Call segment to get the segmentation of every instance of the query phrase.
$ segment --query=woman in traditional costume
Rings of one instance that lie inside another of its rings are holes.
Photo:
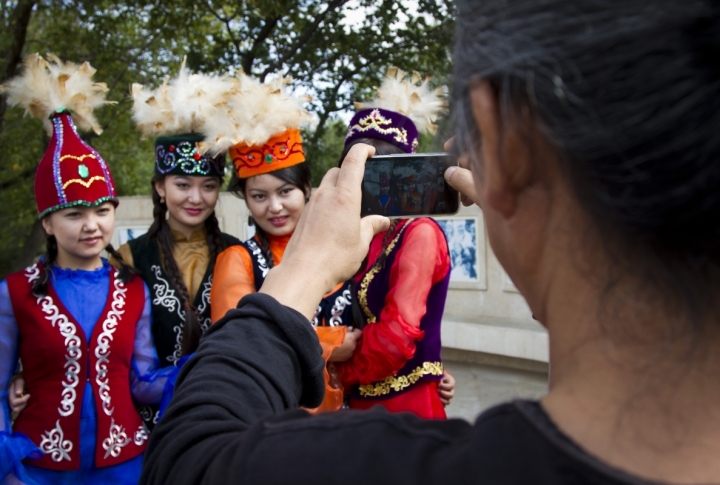
[[[376,235],[372,241],[367,259],[355,278],[355,293],[353,297],[359,306],[363,334],[351,358],[338,365],[341,381],[348,395],[350,408],[366,409],[379,404],[394,412],[410,411],[424,418],[445,419],[443,387],[451,383],[450,395],[455,381],[445,373],[440,356],[441,347],[440,328],[449,282],[451,265],[446,238],[438,224],[432,218],[422,217],[414,219],[394,219],[389,229]],[[360,109],[351,120],[341,158],[341,162],[355,143],[364,143],[374,146],[376,155],[384,155],[416,152],[420,130],[434,130],[436,116],[446,106],[441,97],[443,89],[432,90],[416,74],[409,81],[403,72],[390,67],[373,103],[357,104]],[[416,201],[415,207],[421,208],[420,201]],[[402,206],[410,203],[403,199]]]
[[[115,208],[118,202],[111,174],[102,157],[79,137],[76,127],[102,132],[91,111],[105,102],[106,85],[91,81],[95,70],[87,63],[78,66],[49,56],[49,63],[36,54],[24,59],[25,73],[2,87],[11,105],[19,104],[44,121],[52,137],[35,175],[35,193],[38,215],[47,234],[47,252],[39,262],[8,276],[0,285],[0,478],[6,483],[48,484],[136,484],[139,478],[148,431],[133,405],[133,399],[144,404],[159,403],[171,390],[177,369],[160,369],[151,334],[150,296],[146,286],[109,244],[113,232]],[[27,404],[12,425],[7,402],[10,381],[21,360]],[[116,257],[121,266],[116,270],[100,254],[104,250]]]
[[[121,246],[118,251],[127,263],[133,265],[152,290],[153,336],[162,366],[173,366],[195,350],[201,336],[211,323],[210,290],[217,255],[226,248],[240,242],[237,238],[221,232],[215,210],[225,172],[225,152],[217,153],[213,157],[200,153],[197,145],[207,139],[203,133],[224,102],[232,83],[228,78],[188,73],[184,60],[179,73],[172,81],[165,80],[156,90],[148,90],[137,84],[132,85],[134,119],[145,137],[155,136],[155,174],[151,181],[154,220],[147,233]],[[139,410],[150,430],[158,418],[158,406],[141,406]]]
[[[219,320],[246,295],[259,290],[269,269],[281,262],[285,249],[311,193],[311,174],[304,155],[299,127],[304,123],[312,121],[310,114],[301,107],[301,100],[288,94],[285,89],[286,79],[279,78],[264,84],[243,75],[236,79],[237,88],[227,105],[226,120],[215,119],[215,129],[208,138],[218,141],[215,150],[227,148],[235,169],[231,190],[239,197],[244,199],[251,214],[250,221],[255,226],[255,235],[240,245],[230,247],[218,256],[211,293],[213,322]],[[331,362],[349,357],[360,331],[348,331],[343,322],[353,320],[343,313],[351,312],[349,285],[339,285],[323,300],[312,322],[320,339],[325,360]],[[334,369],[331,364],[326,372],[326,399],[317,411],[339,409],[343,401],[343,395],[336,377],[334,386],[331,373]]]

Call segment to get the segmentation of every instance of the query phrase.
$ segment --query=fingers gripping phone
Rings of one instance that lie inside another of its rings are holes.
[[[366,161],[362,190],[362,201],[361,216],[377,214],[389,217],[406,217],[452,215],[458,213],[460,201],[459,193],[447,183],[444,177],[445,170],[455,162],[447,153],[430,153],[428,154],[405,154],[378,156],[370,158]]]

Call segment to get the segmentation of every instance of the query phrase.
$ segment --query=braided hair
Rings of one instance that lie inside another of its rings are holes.
[[[308,162],[304,162],[281,170],[270,172],[270,174],[280,179],[301,189],[304,193],[306,197],[306,203],[309,198],[311,191],[311,175]],[[267,262],[269,268],[273,268],[275,264],[270,248],[269,240],[266,234],[259,225],[255,224],[256,230],[256,238]],[[231,181],[228,190],[241,199],[246,200],[246,191],[247,179],[238,178],[236,173],[233,172]],[[252,215],[249,219],[249,223],[253,225]]]
[[[162,258],[163,269],[170,278],[170,282],[176,290],[184,313],[184,323],[182,337],[182,347],[183,355],[188,355],[196,350],[202,333],[199,315],[191,300],[188,289],[184,282],[178,265],[173,255],[174,242],[167,219],[167,205],[161,198],[156,188],[156,184],[164,181],[166,176],[162,174],[157,174],[151,179],[154,220],[148,232],[148,238],[157,240]],[[213,271],[218,254],[228,247],[222,235],[214,210],[205,221],[206,239],[209,250],[209,256],[208,273]],[[220,185],[224,181],[218,177]]]

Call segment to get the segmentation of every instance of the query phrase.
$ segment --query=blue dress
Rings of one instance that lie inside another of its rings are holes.
[[[94,468],[97,428],[96,410],[90,383],[86,384],[81,410],[80,429],[80,469],[70,471],[55,471],[20,463],[22,459],[42,452],[26,437],[18,433],[12,434],[8,398],[9,381],[18,369],[19,332],[12,307],[6,280],[0,282],[0,478],[4,483],[45,484],[136,484],[140,476],[142,464],[142,455],[117,465],[101,468]],[[56,266],[52,268],[51,282],[59,298],[81,327],[86,336],[90,335],[104,308],[108,294],[109,280],[114,270],[107,261],[103,259],[103,267],[91,271],[62,269]],[[139,404],[158,404],[171,393],[179,368],[174,366],[161,368],[153,343],[151,331],[151,316],[149,291],[145,286],[145,299],[143,313],[136,326],[130,383],[132,396]],[[95,294],[98,298],[87,298]]]

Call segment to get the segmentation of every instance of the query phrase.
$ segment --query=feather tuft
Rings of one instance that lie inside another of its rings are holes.
[[[171,80],[165,78],[162,84],[152,91],[139,84],[132,84],[131,95],[133,99],[133,117],[144,138],[155,136],[163,136],[186,133],[199,133],[207,135],[206,130],[207,124],[222,112],[234,85],[230,77],[222,76],[190,73],[185,66],[187,60],[183,59],[178,76]]]
[[[401,70],[395,67],[389,67],[381,86],[375,88],[376,94],[376,99],[366,103],[354,103],[357,109],[374,108],[381,108],[396,112],[406,116],[414,122],[419,132],[425,132],[434,133],[437,128],[436,123],[438,116],[447,112],[446,90],[443,86],[432,90],[427,77],[424,81],[418,73],[413,73],[409,76]]]
[[[0,86],[0,93],[7,93],[7,104],[23,106],[27,113],[42,120],[48,134],[52,134],[52,125],[49,119],[54,112],[64,109],[69,110],[75,124],[80,130],[87,131],[91,130],[98,134],[103,131],[93,113],[94,109],[104,105],[117,103],[105,99],[108,88],[104,83],[93,82],[92,78],[96,71],[87,61],[80,65],[70,62],[64,62],[52,54],[47,54],[47,61],[37,53],[26,56],[23,61],[23,73]]]
[[[203,151],[210,150],[211,154],[222,152],[237,144],[244,143],[251,146],[264,143],[273,136],[289,129],[298,129],[305,123],[312,123],[313,119],[310,113],[301,106],[303,102],[310,101],[305,97],[296,97],[286,92],[286,86],[291,82],[290,78],[277,78],[263,84],[242,73],[232,80],[234,85],[226,104],[226,109],[222,110],[206,124],[206,142],[199,144],[199,149]]]

